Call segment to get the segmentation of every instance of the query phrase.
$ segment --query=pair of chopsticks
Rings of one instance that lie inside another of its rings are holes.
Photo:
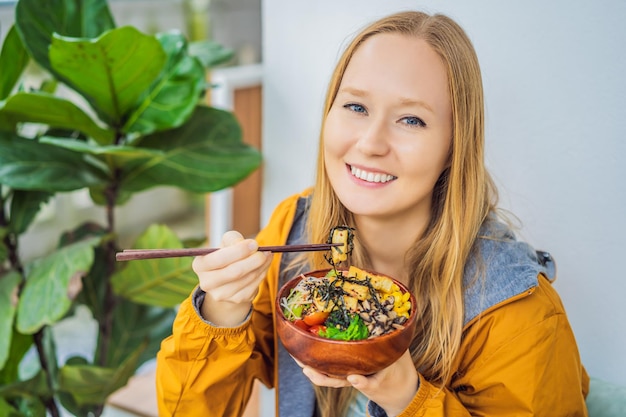
[[[182,249],[127,249],[120,252],[116,253],[116,261],[122,261],[179,257],[200,256],[208,254],[218,250],[220,248],[184,248]],[[335,243],[331,244],[309,244],[291,245],[269,246],[259,246],[258,251],[267,251],[275,253],[282,252],[299,252],[322,251],[329,250],[333,247],[342,246],[342,243]]]

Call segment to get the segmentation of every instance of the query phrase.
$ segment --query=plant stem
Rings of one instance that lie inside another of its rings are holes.
[[[23,267],[19,258],[18,251],[18,243],[17,238],[14,233],[7,233],[3,240],[4,243],[8,251],[8,259],[11,267],[17,271],[23,276]],[[6,202],[2,194],[2,190],[0,188],[0,227],[8,227],[9,223],[7,215],[5,208]]]
[[[43,328],[33,335],[41,366],[45,373],[47,385],[50,389],[50,392],[54,392],[53,385],[54,387],[53,378],[50,371],[51,366],[48,362],[43,340],[45,328]],[[52,396],[41,398],[46,408],[50,413],[52,417],[60,417],[60,412],[54,398]]]
[[[106,282],[103,309],[103,317],[100,326],[100,344],[99,361],[101,366],[106,366],[107,362],[108,352],[112,337],[114,312],[117,301],[111,285],[110,280],[115,271],[115,265],[116,239],[111,239],[106,242],[104,252],[106,273],[105,271]],[[104,193],[106,200],[106,228],[107,232],[110,236],[114,236],[115,226],[115,215],[114,211],[116,204],[118,193],[118,183],[119,171],[115,171],[112,183]]]

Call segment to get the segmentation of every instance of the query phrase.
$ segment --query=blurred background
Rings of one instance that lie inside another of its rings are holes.
[[[458,0],[440,1],[318,0],[314,2],[287,0],[110,0],[111,9],[119,25],[129,23],[150,32],[180,28],[191,36],[208,37],[236,51],[234,61],[210,75],[216,86],[211,96],[216,106],[234,109],[243,123],[245,136],[257,140],[265,159],[262,174],[249,189],[238,194],[229,190],[205,199],[164,190],[150,190],[129,203],[124,218],[117,216],[131,234],[135,216],[169,222],[184,234],[205,234],[212,241],[229,227],[243,228],[251,235],[267,221],[278,201],[312,184],[322,106],[328,80],[338,56],[353,34],[369,21],[397,10],[414,9],[448,14],[465,28],[476,48],[482,67],[487,109],[487,163],[501,191],[501,205],[519,217],[522,237],[538,248],[551,252],[558,265],[556,286],[568,312],[586,369],[592,376],[626,386],[626,302],[626,276],[622,262],[626,249],[626,164],[626,142],[622,136],[626,128],[626,55],[622,54],[626,43],[626,3],[621,0],[589,1],[538,1]],[[30,235],[32,252],[44,251],[46,227],[65,227],[93,208],[81,206],[81,194],[72,194],[55,203]],[[13,5],[0,2],[0,35],[4,35],[12,21]],[[273,415],[273,392],[261,388],[259,415]],[[256,92],[252,99],[238,97],[239,92],[254,87]]]

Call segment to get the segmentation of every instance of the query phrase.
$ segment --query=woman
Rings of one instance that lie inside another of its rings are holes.
[[[282,202],[256,240],[245,239],[235,231],[225,234],[220,251],[195,259],[193,266],[200,283],[190,298],[181,305],[172,336],[164,341],[157,362],[160,415],[240,416],[256,378],[277,390],[277,408],[281,416],[365,416],[433,416],[505,415],[586,416],[585,399],[589,381],[580,360],[574,337],[561,303],[550,283],[554,267],[547,253],[540,256],[525,243],[517,241],[505,223],[497,220],[497,193],[484,165],[483,97],[480,70],[473,47],[462,29],[447,17],[406,11],[381,19],[363,30],[344,51],[331,80],[325,105],[315,187]],[[409,350],[396,363],[372,376],[351,375],[344,379],[331,378],[295,363],[274,335],[272,306],[278,287],[300,270],[328,266],[321,253],[297,257],[270,255],[257,251],[258,245],[325,241],[331,227],[344,224],[356,228],[356,240],[350,263],[398,278],[410,287],[418,299],[413,314],[420,318],[417,334]]]

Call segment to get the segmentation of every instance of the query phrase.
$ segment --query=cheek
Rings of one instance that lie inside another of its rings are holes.
[[[324,125],[323,134],[325,156],[330,158],[335,157],[335,158],[343,156],[351,146],[351,143],[349,135],[345,128],[336,118],[332,117],[332,112],[327,118]]]
[[[416,174],[427,175],[437,179],[449,163],[449,142],[445,139],[428,138],[430,140],[422,141],[416,141],[403,146],[396,147],[396,153],[404,165],[406,169]],[[437,146],[433,145],[438,142]]]

